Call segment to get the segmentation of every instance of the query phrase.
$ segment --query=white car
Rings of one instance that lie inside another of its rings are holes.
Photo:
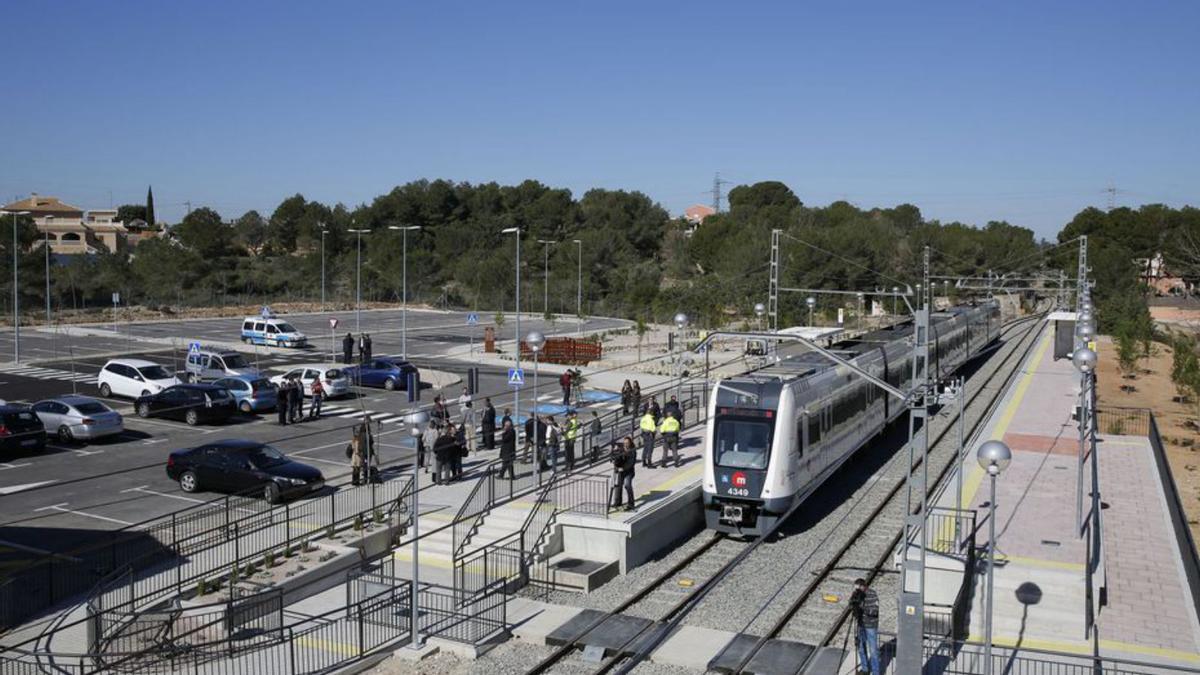
[[[325,364],[304,364],[292,368],[283,374],[271,377],[269,381],[280,387],[286,379],[292,377],[298,377],[302,383],[304,395],[308,397],[312,396],[312,383],[319,377],[322,381],[326,399],[348,395],[350,391],[350,381],[342,369]]]
[[[157,363],[140,359],[112,359],[106,363],[99,373],[98,386],[103,397],[119,396],[136,399],[141,396],[159,393],[167,387],[182,383],[170,371]]]

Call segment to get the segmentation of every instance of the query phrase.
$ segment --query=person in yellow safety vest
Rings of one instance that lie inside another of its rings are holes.
[[[680,466],[679,451],[680,429],[680,424],[672,412],[663,418],[659,430],[662,435],[664,446],[664,450],[662,464],[662,468],[666,468],[670,457],[673,456],[675,468]]]
[[[572,411],[569,415],[566,425],[564,436],[565,440],[565,457],[568,471],[572,471],[575,461],[575,444],[581,426],[576,413]]]
[[[640,427],[642,434],[643,445],[642,454],[642,465],[646,468],[653,468],[652,461],[652,453],[655,443],[655,437],[657,424],[653,414],[648,407],[645,407],[640,422]]]

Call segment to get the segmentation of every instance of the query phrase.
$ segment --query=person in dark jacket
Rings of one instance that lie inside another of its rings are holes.
[[[361,333],[358,340],[359,362],[364,364],[366,360],[366,333]]]
[[[530,415],[526,420],[524,424],[524,431],[523,460],[526,464],[532,461],[532,448],[537,444],[535,424],[536,420],[536,415]]]
[[[634,409],[632,406],[633,390],[630,382],[627,378],[623,384],[620,392],[622,411],[623,414],[630,414]]]
[[[632,484],[635,474],[637,458],[632,438],[626,436],[621,443],[613,445],[612,456],[611,460],[614,468],[614,481],[611,508],[618,509],[623,506],[622,493],[622,487],[626,497],[624,510],[633,512],[635,501]]]
[[[452,425],[455,442],[455,451],[452,456],[452,477],[457,480],[461,478],[463,471],[462,459],[467,455],[468,449],[466,431],[466,425],[460,424],[456,427]]]
[[[590,424],[591,461],[596,461],[602,443],[601,438],[603,431],[602,424],[597,412],[592,410],[592,417]]]
[[[288,424],[288,417],[290,410],[289,390],[287,380],[284,380],[278,388],[277,395],[277,404],[276,406],[278,425],[284,425]]]
[[[511,411],[509,408],[505,408],[500,424],[502,429],[504,423],[513,424],[513,420],[511,416]]]
[[[354,340],[351,334],[348,332],[342,340],[342,362],[349,365],[352,361],[354,345]]]
[[[496,411],[490,398],[485,398],[485,406],[481,423],[481,432],[483,439],[483,445],[485,450],[495,450]]]
[[[368,334],[364,334],[364,352],[363,359],[364,363],[369,361],[372,359],[373,345],[371,336]]]
[[[656,425],[660,423],[662,419],[662,410],[657,401],[657,398],[652,396],[649,405],[649,412],[653,417]]]
[[[642,398],[640,385],[639,381],[634,380],[631,393],[631,411],[635,414],[642,409]]]
[[[876,592],[867,586],[865,579],[859,578],[854,581],[854,588],[849,603],[857,628],[856,640],[858,661],[858,672],[873,675],[881,675],[878,641],[879,602]]]
[[[431,411],[430,416],[434,424],[440,429],[448,425],[450,417],[449,412],[441,396],[439,395],[434,397],[434,406]]]
[[[451,476],[451,454],[457,449],[449,425],[442,428],[434,447],[435,466],[434,483],[439,485],[449,483]]]
[[[500,449],[499,455],[501,460],[501,465],[499,476],[502,479],[507,471],[510,480],[515,480],[515,473],[513,465],[516,457],[516,432],[512,425],[511,420],[506,418],[501,434]]]
[[[662,409],[662,417],[673,415],[682,425],[683,419],[682,409],[675,395],[672,395],[667,403],[665,403]]]

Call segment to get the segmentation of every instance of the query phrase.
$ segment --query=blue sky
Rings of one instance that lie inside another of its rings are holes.
[[[592,186],[642,190],[675,213],[707,198],[715,170],[736,183],[782,179],[809,205],[845,198],[863,207],[912,201],[929,217],[975,223],[1001,218],[1051,237],[1080,207],[1106,204],[1105,187],[1116,184],[1118,203],[1200,204],[1200,2],[939,2],[771,3],[691,2],[229,2],[9,2],[0,16],[0,56],[6,93],[0,106],[0,197],[53,193],[86,208],[141,201],[152,182],[161,218],[179,219],[186,201],[213,206],[230,218],[254,207],[267,214],[290,193],[354,206],[409,180],[423,177],[510,183],[532,178],[580,193]]]

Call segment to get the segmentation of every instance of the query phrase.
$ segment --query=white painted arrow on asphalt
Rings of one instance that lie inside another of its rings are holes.
[[[4,487],[0,487],[0,495],[5,495],[12,494],[50,484],[57,482],[57,480],[50,480],[38,482]]]

